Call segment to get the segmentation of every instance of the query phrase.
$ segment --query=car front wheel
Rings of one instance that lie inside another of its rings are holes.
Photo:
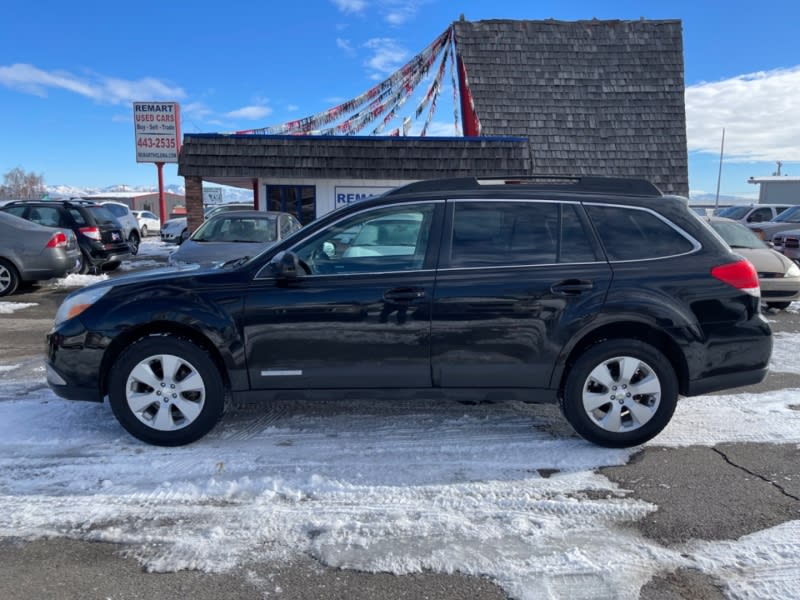
[[[120,424],[133,436],[147,443],[163,446],[176,446],[188,444],[202,437],[212,429],[221,417],[224,409],[225,388],[219,370],[208,352],[188,340],[174,336],[151,336],[142,339],[127,348],[114,364],[109,385],[110,405]]]
[[[672,365],[664,355],[650,344],[635,339],[619,339],[605,341],[589,348],[574,363],[568,373],[561,400],[562,410],[566,418],[579,434],[589,441],[605,447],[628,447],[641,444],[653,438],[665,428],[672,416],[678,399],[678,382]]]

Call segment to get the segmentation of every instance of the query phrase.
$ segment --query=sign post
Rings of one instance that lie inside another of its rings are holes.
[[[157,168],[159,191],[159,206],[161,222],[164,223],[168,218],[165,199],[163,181],[163,169],[164,163],[177,163],[180,149],[180,111],[179,104],[175,102],[133,102],[136,156],[137,163],[146,162],[152,162],[156,164]]]

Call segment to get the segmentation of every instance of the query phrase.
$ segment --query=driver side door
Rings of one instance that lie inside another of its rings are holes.
[[[288,282],[277,281],[268,265],[257,275],[248,291],[243,323],[251,389],[427,388],[431,386],[430,351],[430,318],[435,279],[435,266],[444,210],[443,200],[372,208],[345,217],[299,241],[291,249],[310,271]]]

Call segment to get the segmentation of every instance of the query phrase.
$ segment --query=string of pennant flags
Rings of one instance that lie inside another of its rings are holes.
[[[435,62],[441,56],[438,68],[427,90],[413,113],[413,120],[417,120],[427,107],[428,111],[419,136],[425,137],[435,113],[444,75],[449,58],[453,91],[454,123],[456,135],[460,135],[456,70],[453,27],[451,26],[397,71],[359,96],[316,114],[278,125],[261,128],[236,131],[237,135],[355,135],[372,123],[379,120],[371,135],[407,136],[412,124],[412,116],[403,117],[401,126],[384,133],[389,123],[397,117],[402,108],[428,73]],[[337,125],[327,126],[338,121]]]

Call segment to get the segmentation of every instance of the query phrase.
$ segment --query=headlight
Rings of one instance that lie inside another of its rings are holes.
[[[792,263],[785,273],[783,277],[800,277],[800,267],[796,264]]]
[[[67,298],[63,301],[56,314],[54,326],[58,326],[61,323],[69,319],[76,317],[90,307],[111,290],[113,286],[104,286],[93,289],[89,288],[73,296]]]

